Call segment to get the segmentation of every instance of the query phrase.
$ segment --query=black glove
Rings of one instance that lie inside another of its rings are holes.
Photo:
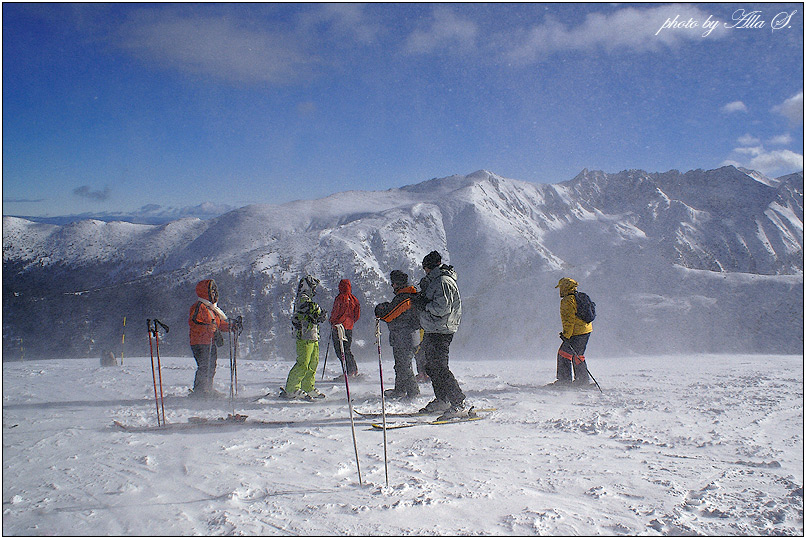
[[[243,318],[240,314],[238,317],[231,321],[231,331],[235,331],[236,333],[240,334],[243,329]]]
[[[420,292],[421,293],[416,294],[412,300],[414,305],[416,309],[420,310],[424,310],[429,301],[426,297],[424,293]]]

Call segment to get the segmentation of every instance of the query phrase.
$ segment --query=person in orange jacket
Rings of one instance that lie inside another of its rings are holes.
[[[393,350],[395,378],[395,385],[393,389],[386,390],[385,396],[389,398],[411,400],[421,394],[412,367],[412,360],[415,355],[415,351],[420,342],[420,332],[419,313],[414,307],[413,300],[417,293],[417,289],[409,283],[409,275],[399,270],[393,270],[390,274],[390,280],[395,295],[391,302],[385,302],[378,304],[375,308],[375,317],[386,322],[389,330],[389,343]]]
[[[358,299],[351,293],[351,282],[347,279],[342,279],[338,286],[339,292],[334,301],[329,320],[332,327],[332,338],[337,357],[346,362],[346,371],[348,376],[358,376],[358,369],[355,359],[351,351],[352,337],[352,332],[354,325],[360,318],[360,305]],[[340,346],[338,342],[339,337],[335,326],[339,324],[343,325],[346,339],[343,344],[344,348],[344,358],[341,357],[341,353]]]
[[[198,282],[195,289],[198,299],[190,309],[188,322],[189,330],[190,346],[197,364],[197,369],[191,396],[200,397],[221,396],[213,387],[213,380],[216,368],[217,358],[217,347],[223,345],[223,338],[220,332],[229,332],[234,325],[230,323],[226,314],[216,305],[219,298],[217,286],[213,279],[207,279]]]

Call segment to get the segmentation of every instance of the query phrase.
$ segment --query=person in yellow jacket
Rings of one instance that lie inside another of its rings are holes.
[[[590,379],[586,364],[584,355],[590,335],[593,329],[592,324],[581,319],[577,315],[577,303],[575,295],[578,285],[576,281],[567,277],[560,279],[555,288],[559,288],[562,329],[560,336],[563,342],[558,351],[557,360],[557,379],[554,384],[561,385],[572,384],[572,370],[573,372],[573,384],[586,386],[590,383]]]

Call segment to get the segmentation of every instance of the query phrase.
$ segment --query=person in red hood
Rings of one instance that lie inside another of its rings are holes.
[[[197,302],[190,308],[189,317],[189,329],[190,345],[197,364],[197,369],[191,396],[196,397],[205,397],[221,395],[213,389],[213,380],[216,368],[217,356],[217,346],[224,344],[220,332],[229,332],[232,325],[227,316],[216,304],[219,299],[217,285],[213,279],[207,279],[199,282],[196,286]]]
[[[351,282],[347,279],[342,279],[338,285],[339,293],[336,297],[331,311],[330,320],[332,328],[332,336],[335,352],[341,361],[346,361],[346,370],[348,376],[354,376],[358,375],[358,368],[354,357],[351,351],[352,337],[352,332],[354,325],[360,318],[360,305],[358,299],[351,293]],[[338,333],[335,326],[341,323],[345,329],[344,354],[344,359],[340,354],[341,350],[338,341]]]

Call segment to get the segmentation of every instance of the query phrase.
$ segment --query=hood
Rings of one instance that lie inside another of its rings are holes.
[[[579,284],[574,280],[570,278],[564,277],[559,280],[558,285],[555,286],[555,288],[559,288],[560,294],[561,296],[565,296],[575,291]]]
[[[195,290],[198,297],[212,303],[216,303],[218,299],[217,285],[213,279],[206,279],[197,283]]]
[[[351,282],[347,279],[343,279],[339,282],[338,289],[340,294],[351,294]]]
[[[452,265],[443,264],[437,269],[432,271],[437,273],[436,277],[444,275],[449,277],[456,281],[458,280],[458,275],[456,271]]]
[[[298,286],[297,295],[303,294],[312,297],[315,295],[316,288],[320,282],[319,280],[310,275],[306,275],[305,277],[301,279]]]

